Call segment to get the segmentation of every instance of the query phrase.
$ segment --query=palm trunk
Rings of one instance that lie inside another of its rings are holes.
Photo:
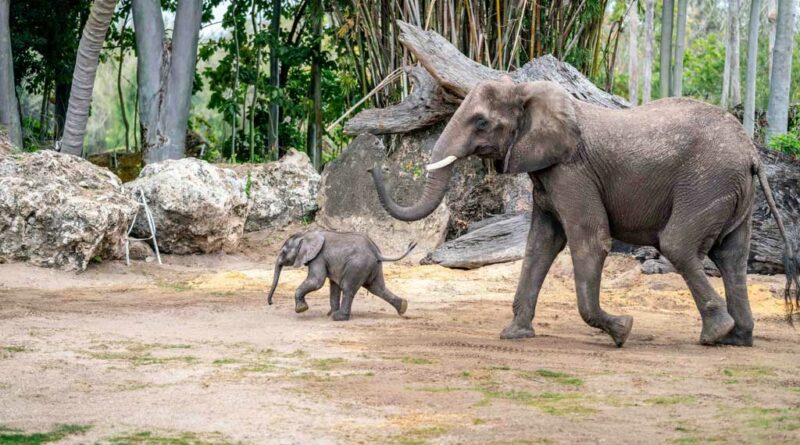
[[[82,154],[86,127],[90,111],[93,88],[100,55],[105,37],[112,20],[117,0],[95,0],[92,5],[90,15],[84,27],[78,50],[67,112],[64,125],[64,132],[61,146],[62,152],[78,156]]]
[[[731,97],[731,108],[735,107],[741,104],[741,80],[740,57],[740,41],[739,22],[740,0],[730,0],[730,9],[731,43]]]
[[[767,118],[769,124],[767,134],[767,140],[771,137],[788,131],[788,117],[791,79],[793,42],[795,19],[795,10],[796,2],[792,0],[779,0],[777,19],[777,26],[773,56],[773,61]]]
[[[688,0],[678,0],[677,23],[676,33],[675,56],[672,84],[673,95],[677,97],[682,97],[682,87],[683,67],[686,33],[687,7]]]
[[[663,0],[660,55],[660,97],[664,98],[670,96],[670,80],[672,53],[672,34],[674,10],[673,0]]]
[[[655,0],[645,0],[645,15],[644,58],[642,69],[643,75],[642,104],[646,103],[651,100],[652,84],[652,69],[653,57],[654,35],[654,18]]]
[[[12,144],[19,148],[22,148],[22,142],[21,123],[17,98],[15,89],[14,72],[11,43],[10,38],[9,14],[10,8],[10,0],[0,0],[0,125],[7,133]]]
[[[748,39],[747,71],[746,78],[746,93],[744,105],[743,124],[748,135],[754,137],[755,123],[756,75],[758,59],[758,39],[760,22],[759,18],[761,5],[761,0],[752,0],[749,20]]]
[[[629,62],[628,66],[629,80],[629,100],[634,106],[638,104],[638,68],[638,26],[639,22],[638,9],[635,4],[629,8],[629,31],[628,35],[629,43]]]

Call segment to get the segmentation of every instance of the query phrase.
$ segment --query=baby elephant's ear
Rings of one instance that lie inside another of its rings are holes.
[[[305,265],[316,257],[320,252],[325,241],[322,233],[317,231],[312,231],[303,235],[295,261],[294,266],[297,267]]]

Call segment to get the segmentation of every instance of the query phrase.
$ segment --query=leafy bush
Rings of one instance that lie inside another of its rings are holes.
[[[771,137],[768,144],[771,149],[796,157],[800,156],[800,138],[794,131],[777,135]]]

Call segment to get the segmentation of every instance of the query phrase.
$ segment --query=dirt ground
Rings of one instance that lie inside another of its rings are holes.
[[[700,319],[679,275],[644,276],[633,259],[613,255],[605,267],[602,302],[609,312],[634,315],[634,329],[624,348],[616,349],[608,336],[583,324],[577,312],[569,257],[562,255],[552,269],[541,294],[535,324],[537,338],[515,341],[500,341],[498,334],[509,321],[520,262],[467,271],[405,264],[387,265],[387,286],[411,302],[407,314],[400,318],[387,303],[362,291],[357,297],[349,323],[329,320],[327,287],[309,296],[310,311],[294,314],[292,293],[306,271],[285,270],[273,307],[264,303],[275,247],[281,235],[250,235],[243,254],[165,258],[165,264],[105,262],[78,275],[16,264],[0,264],[0,443],[297,444],[376,443],[399,444],[658,443],[800,443],[800,334],[784,323],[782,300],[776,297],[784,277],[751,276],[749,284],[756,321],[756,346],[749,348],[699,346]],[[722,292],[721,279],[711,281]]]

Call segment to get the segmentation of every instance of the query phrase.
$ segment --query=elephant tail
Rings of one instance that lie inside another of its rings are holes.
[[[796,257],[794,251],[794,245],[792,241],[788,236],[785,227],[777,209],[773,194],[768,182],[766,173],[760,162],[754,168],[759,180],[771,213],[776,222],[778,228],[785,245],[783,260],[785,270],[786,282],[784,290],[784,297],[788,313],[788,320],[791,324],[795,307],[800,311],[800,278],[797,277],[800,272],[800,258]],[[792,294],[794,294],[794,305],[792,301]],[[791,291],[794,286],[794,292]]]
[[[411,242],[408,246],[405,252],[401,255],[400,256],[391,258],[385,257],[381,254],[379,254],[379,260],[382,262],[387,262],[398,261],[404,258],[416,247],[417,243],[415,242]]]

